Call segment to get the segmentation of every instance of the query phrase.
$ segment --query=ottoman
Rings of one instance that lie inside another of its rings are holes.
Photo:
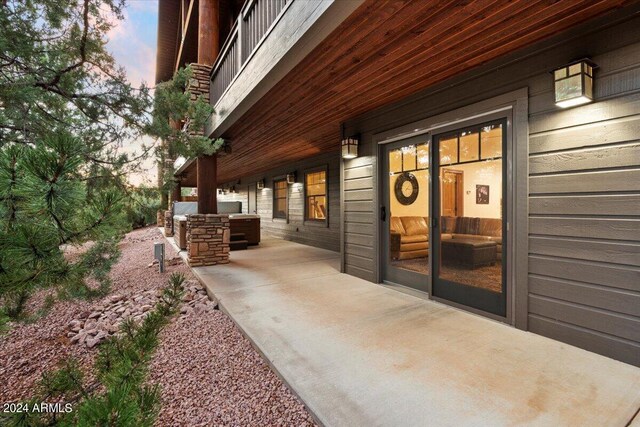
[[[451,263],[464,265],[472,269],[482,266],[494,265],[496,261],[497,247],[496,242],[488,240],[462,239],[455,239],[445,240],[441,241],[442,255],[442,260],[446,263]]]

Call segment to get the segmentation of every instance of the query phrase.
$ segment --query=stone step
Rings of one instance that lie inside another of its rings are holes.
[[[234,241],[231,241],[229,245],[230,246],[230,250],[243,250],[247,249],[248,245],[248,241],[246,240],[238,240]]]

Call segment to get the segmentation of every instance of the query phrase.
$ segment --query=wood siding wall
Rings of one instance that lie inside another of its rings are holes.
[[[265,179],[265,189],[256,191],[257,206],[257,212],[261,217],[261,232],[263,237],[270,236],[289,240],[308,245],[335,251],[340,251],[340,159],[338,151],[312,157],[285,167],[272,170],[265,174],[243,178],[240,183],[226,183],[235,186],[239,193],[218,196],[219,201],[241,201],[243,213],[248,213],[248,185],[254,185],[260,179]],[[322,223],[304,220],[304,173],[315,169],[327,167],[328,215],[328,223]],[[297,179],[296,184],[288,186],[288,220],[278,219],[273,219],[273,179],[283,178],[291,171],[296,171]]]
[[[343,170],[344,248],[344,272],[371,281],[377,282],[377,233],[376,222],[378,218],[377,206],[378,206],[376,157],[377,149],[371,142],[371,134],[363,134],[359,149],[359,157],[344,161]]]
[[[407,99],[348,122],[347,133],[362,133],[361,157],[344,163],[344,268],[346,272],[373,281],[378,280],[376,221],[378,221],[376,148],[372,143],[372,135],[525,87],[529,94],[529,249],[528,302],[528,330],[640,366],[640,18],[629,19],[619,16],[620,21],[614,25],[611,17],[600,19],[534,47],[501,59]],[[589,55],[599,66],[595,81],[596,103],[564,110],[554,106],[551,70],[572,60]]]

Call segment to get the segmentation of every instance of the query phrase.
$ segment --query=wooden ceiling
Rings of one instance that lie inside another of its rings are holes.
[[[179,13],[180,7],[180,0],[160,0],[158,4],[158,26],[157,41],[156,64],[156,83],[168,80],[173,76],[175,61],[179,39],[180,17]]]
[[[430,0],[368,0],[224,134],[232,141],[233,153],[220,159],[218,166],[218,182],[227,182],[258,173],[322,152],[339,149],[341,122],[400,99],[505,54],[526,46],[628,3],[623,1],[476,0],[472,1]]]

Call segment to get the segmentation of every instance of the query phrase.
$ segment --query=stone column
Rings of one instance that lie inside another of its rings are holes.
[[[192,77],[188,83],[187,89],[190,94],[190,100],[194,101],[200,96],[209,103],[210,96],[210,76],[212,67],[204,64],[196,63],[191,63],[190,66],[193,73]],[[190,131],[199,134],[203,134],[197,130],[190,129]]]
[[[172,211],[168,210],[164,212],[164,226],[165,236],[169,237],[173,236],[174,232],[173,231],[173,218]]]
[[[213,214],[217,213],[217,157],[215,154],[210,156],[202,156],[197,159],[197,179],[198,211],[199,214]],[[187,90],[189,91],[191,101],[195,101],[200,96],[207,101],[209,100],[209,84],[210,86],[209,76],[212,68],[208,65],[192,63],[190,65],[193,71],[193,75],[188,84]],[[189,133],[193,135],[203,135],[203,129],[195,129],[189,128]]]
[[[221,264],[227,264],[229,260],[230,223],[228,214],[191,214],[187,216],[187,247],[188,261],[190,266],[207,266]]]

